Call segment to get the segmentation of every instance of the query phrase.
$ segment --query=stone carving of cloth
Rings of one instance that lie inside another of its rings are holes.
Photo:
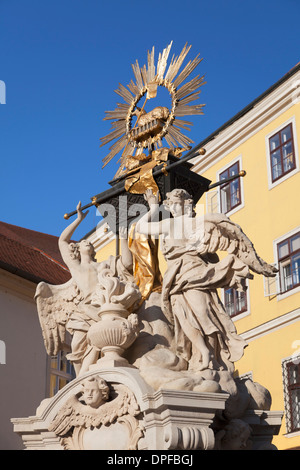
[[[225,310],[220,300],[216,289],[222,287],[241,287],[241,281],[247,277],[252,277],[247,266],[234,255],[227,255],[223,260],[216,262],[211,262],[205,257],[201,257],[197,251],[186,250],[186,243],[174,240],[163,239],[161,249],[167,263],[167,269],[164,275],[162,296],[163,310],[169,321],[174,325],[177,350],[178,355],[189,361],[192,355],[192,347],[191,343],[184,333],[181,324],[188,322],[196,329],[201,331],[203,337],[207,339],[214,336],[217,340],[217,350],[215,345],[214,355],[218,365],[226,369],[232,369],[233,363],[242,357],[244,348],[248,344],[236,333],[236,329],[231,319]]]

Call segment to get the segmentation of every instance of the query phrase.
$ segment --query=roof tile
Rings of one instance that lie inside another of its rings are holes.
[[[2,222],[0,222],[0,267],[8,271],[37,283],[43,281],[53,284],[60,284],[68,281],[71,277],[67,268],[62,259],[58,246],[58,237],[38,232]]]

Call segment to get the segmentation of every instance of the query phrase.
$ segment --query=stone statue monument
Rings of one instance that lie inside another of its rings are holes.
[[[83,240],[79,243],[74,243],[70,241],[74,231],[86,216],[88,212],[82,213],[80,202],[77,207],[78,218],[66,228],[59,238],[59,246],[62,257],[69,269],[72,277],[67,283],[57,286],[51,286],[43,282],[38,285],[35,298],[37,303],[40,321],[47,351],[49,355],[56,355],[64,343],[66,330],[72,334],[72,351],[67,358],[73,363],[76,375],[86,372],[90,365],[94,364],[99,358],[99,348],[92,342],[95,335],[95,325],[104,313],[103,309],[109,305],[110,310],[116,311],[122,309],[122,314],[125,319],[129,316],[129,311],[141,298],[140,292],[134,284],[134,279],[130,271],[132,264],[132,258],[125,238],[123,238],[122,249],[123,256],[118,258],[111,256],[106,262],[96,263],[94,248],[87,240]],[[127,330],[130,326],[130,318],[127,322]]]
[[[160,57],[155,75],[153,54],[148,55],[148,70],[134,67],[137,84],[132,83],[129,87],[135,98],[121,85],[117,93],[126,98],[127,104],[110,113],[109,117],[118,119],[116,130],[104,140],[105,144],[118,135],[119,139],[106,159],[107,163],[126,142],[118,175],[124,178],[122,187],[128,195],[139,194],[149,206],[142,216],[124,228],[118,223],[118,235],[121,240],[121,254],[100,262],[95,261],[94,247],[85,239],[76,244],[71,237],[87,214],[79,203],[75,212],[77,218],[64,230],[59,239],[60,252],[71,274],[70,282],[57,286],[41,283],[37,286],[36,299],[41,327],[47,353],[54,356],[64,347],[66,331],[72,335],[71,350],[68,358],[74,366],[76,377],[53,397],[45,400],[38,406],[35,416],[13,419],[14,429],[22,438],[26,449],[119,450],[209,450],[274,449],[272,438],[280,429],[282,412],[270,411],[271,395],[262,384],[234,376],[235,363],[243,356],[246,343],[238,334],[218,295],[218,289],[230,287],[242,291],[246,289],[245,279],[253,279],[253,273],[274,277],[277,269],[260,258],[251,242],[240,227],[223,214],[196,216],[194,196],[179,185],[166,192],[158,186],[154,178],[157,165],[162,163],[163,157],[182,153],[173,142],[185,145],[190,142],[176,128],[176,124],[185,128],[187,123],[177,118],[186,112],[189,93],[196,95],[202,80],[193,80],[179,89],[179,85],[199,63],[198,59],[193,61],[175,78],[189,49],[185,47],[179,57],[173,60],[164,78],[170,45]],[[155,96],[159,85],[169,89],[173,103],[171,109],[157,108],[148,112],[136,105],[147,92],[147,100]],[[157,241],[167,264],[164,276],[160,274]],[[159,146],[163,137],[173,146],[173,150],[153,148],[154,144]],[[133,151],[138,166],[131,171],[128,162],[133,160]],[[191,106],[191,114],[201,114],[201,107]],[[165,210],[163,219],[158,217],[160,206]],[[138,117],[135,127],[131,127],[132,116]],[[149,156],[145,159],[142,152],[149,148]],[[117,182],[112,194],[118,194],[119,187]]]

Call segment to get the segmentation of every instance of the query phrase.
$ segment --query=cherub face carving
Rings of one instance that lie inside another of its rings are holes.
[[[94,408],[97,408],[105,402],[107,401],[109,394],[109,388],[104,379],[98,377],[94,378],[86,379],[82,384],[83,389],[82,398],[86,404]]]

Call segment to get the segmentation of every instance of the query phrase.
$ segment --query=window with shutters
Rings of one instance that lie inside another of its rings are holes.
[[[269,145],[272,183],[273,182],[277,181],[288,173],[295,169],[296,165],[295,157],[294,144],[293,131],[292,124],[289,124],[269,138]]]
[[[218,205],[219,206],[218,211],[229,216],[243,208],[245,204],[244,197],[243,182],[243,178],[239,177],[238,176],[243,168],[242,156],[240,155],[225,166],[218,170],[216,176],[216,180],[219,182],[218,191],[219,200]],[[238,177],[228,182],[228,179],[236,176]],[[214,206],[215,204],[215,198],[213,198]]]
[[[230,317],[233,317],[242,313],[246,312],[248,308],[247,305],[247,296],[246,292],[240,291],[236,291],[238,290],[231,288],[227,288],[229,289],[225,289],[224,296],[224,300],[226,312],[228,313]]]
[[[282,362],[283,383],[284,393],[284,399],[285,411],[287,433],[295,432],[300,430],[300,355],[297,356],[287,359]]]
[[[293,289],[300,286],[300,231],[299,232],[277,244],[278,256],[279,273],[280,283],[280,292],[284,293]]]
[[[240,178],[239,178],[220,186],[220,192],[221,212],[226,214],[227,213],[234,209],[241,204],[242,200],[241,195],[241,189]],[[239,166],[239,162],[236,162],[220,173],[219,178],[220,181],[228,179],[230,177],[238,174],[240,170]]]
[[[265,137],[266,141],[269,189],[271,189],[296,174],[299,170],[298,146],[297,141],[296,122],[294,117],[274,130]]]
[[[52,356],[50,360],[50,392],[49,396],[52,397],[68,383],[75,378],[75,372],[73,366],[67,358],[67,351],[59,351],[58,356]]]

